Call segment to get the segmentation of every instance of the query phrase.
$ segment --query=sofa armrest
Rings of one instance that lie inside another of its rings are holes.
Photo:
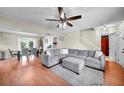
[[[103,53],[100,57],[100,61],[101,61],[100,65],[102,70],[104,70],[106,61],[105,59],[105,55]]]
[[[51,61],[51,56],[49,55],[43,54],[42,57],[42,62],[45,66],[49,67],[50,59]]]

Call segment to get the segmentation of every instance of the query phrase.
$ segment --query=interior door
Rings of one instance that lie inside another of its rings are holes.
[[[101,50],[105,56],[109,56],[109,36],[102,36],[101,39]]]

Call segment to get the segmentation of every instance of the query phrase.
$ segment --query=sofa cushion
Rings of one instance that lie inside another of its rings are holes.
[[[95,53],[96,52],[92,50],[88,50],[88,57],[94,57]]]
[[[87,56],[74,56],[77,58],[84,59],[85,61],[86,57]]]
[[[96,59],[92,57],[87,57],[86,60],[86,62],[94,63],[95,64],[99,64],[100,66],[100,60]]]
[[[57,55],[55,56],[59,58],[57,59],[65,58],[67,56],[64,54],[59,54],[61,55]]]
[[[78,50],[76,49],[68,49],[69,54],[77,56],[78,54]]]
[[[56,55],[60,55],[61,53],[60,49],[53,49],[53,54]]]
[[[101,66],[99,64],[95,64],[91,62],[85,62],[85,66],[87,66],[98,69],[101,69]]]
[[[70,54],[68,54],[67,57],[72,57],[81,59],[85,59],[87,57],[83,56],[77,56]]]
[[[78,56],[80,56],[87,57],[88,53],[88,50],[78,50]]]

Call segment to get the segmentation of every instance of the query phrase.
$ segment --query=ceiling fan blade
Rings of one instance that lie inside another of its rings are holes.
[[[61,20],[55,19],[46,19],[46,21],[59,21]]]
[[[60,19],[64,19],[65,16],[64,11],[62,7],[58,7],[59,15],[60,15]]]
[[[76,20],[81,18],[81,15],[77,15],[79,16],[75,16],[67,18],[67,22],[68,21]]]
[[[72,23],[66,22],[68,26],[72,27],[74,25],[70,24]]]

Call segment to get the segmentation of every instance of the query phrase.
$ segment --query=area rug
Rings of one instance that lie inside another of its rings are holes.
[[[59,64],[49,69],[51,70],[51,71],[66,81],[72,85],[77,86],[102,86],[103,84],[103,71],[100,71],[92,68],[86,67],[84,67],[84,68],[80,74],[76,74],[76,73],[69,70],[61,66],[61,64]]]

